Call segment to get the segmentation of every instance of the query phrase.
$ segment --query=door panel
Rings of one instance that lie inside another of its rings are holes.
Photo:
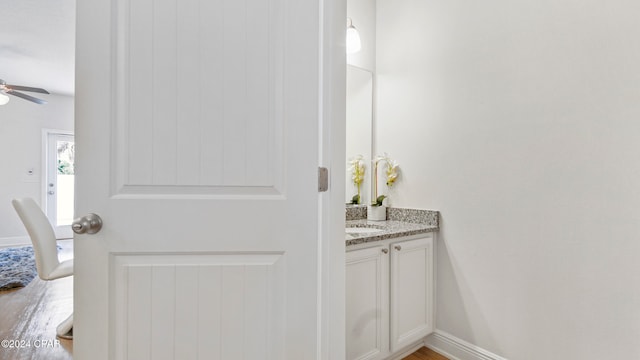
[[[76,106],[77,180],[76,217],[95,211],[105,222],[100,233],[75,237],[75,290],[74,357],[81,359],[222,358],[310,359],[318,357],[319,301],[319,197],[317,193],[319,94],[320,13],[318,3],[310,0],[184,1],[87,0],[77,3]]]
[[[283,22],[284,3],[280,0],[224,1],[211,2],[192,0],[177,5],[177,0],[155,1],[151,12],[147,2],[120,0],[117,25],[120,30],[117,68],[118,86],[116,131],[119,131],[115,169],[115,194],[180,194],[253,195],[280,194],[282,190],[283,156]]]
[[[164,255],[114,255],[113,276],[116,280],[113,295],[113,302],[116,307],[116,352],[119,358],[141,359],[188,358],[219,359],[269,358],[277,359],[280,355],[270,340],[282,337],[283,319],[269,316],[271,312],[282,313],[284,303],[273,301],[282,298],[284,271],[282,264],[282,254],[257,255],[253,254],[237,255]]]
[[[382,252],[388,248],[384,245],[372,248],[352,251],[347,253],[346,260],[346,360],[368,360],[383,359],[388,353],[388,294],[389,272],[389,254]]]
[[[391,324],[391,352],[397,351],[434,331],[433,312],[433,286],[434,282],[433,273],[433,237],[424,238],[396,243],[391,245],[391,280],[390,284],[391,310],[390,318]]]

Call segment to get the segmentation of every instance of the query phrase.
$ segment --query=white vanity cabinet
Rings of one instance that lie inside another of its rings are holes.
[[[376,242],[369,248],[364,244],[346,253],[346,360],[374,360],[391,358],[409,346],[418,342],[433,331],[433,294],[434,288],[433,233],[407,238],[401,238]]]
[[[390,275],[390,348],[391,352],[397,351],[423,338],[434,330],[433,297],[434,286],[433,261],[433,242],[431,237],[395,243],[391,244]]]
[[[389,271],[389,251],[388,246],[378,246],[349,252],[346,253],[346,360],[371,360],[384,359],[388,352],[388,337],[389,301],[388,297]]]

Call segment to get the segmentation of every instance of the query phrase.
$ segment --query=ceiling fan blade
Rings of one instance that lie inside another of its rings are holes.
[[[5,85],[5,88],[9,90],[15,90],[33,92],[46,94],[50,94],[47,90],[40,88],[31,87],[15,85],[7,85],[9,84]]]
[[[32,96],[15,91],[7,89],[5,92],[6,94],[13,95],[32,102],[39,104],[45,104],[48,102],[47,101],[40,99],[36,98]]]

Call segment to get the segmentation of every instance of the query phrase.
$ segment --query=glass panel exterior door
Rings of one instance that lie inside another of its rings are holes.
[[[74,175],[75,145],[73,134],[49,133],[47,137],[47,151],[46,162],[47,174],[45,202],[47,216],[54,227],[57,238],[72,238],[72,233],[70,227],[74,217]]]

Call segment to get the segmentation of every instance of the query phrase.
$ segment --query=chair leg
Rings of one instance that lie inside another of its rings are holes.
[[[70,316],[57,326],[56,332],[57,336],[63,339],[73,339],[73,312]]]

